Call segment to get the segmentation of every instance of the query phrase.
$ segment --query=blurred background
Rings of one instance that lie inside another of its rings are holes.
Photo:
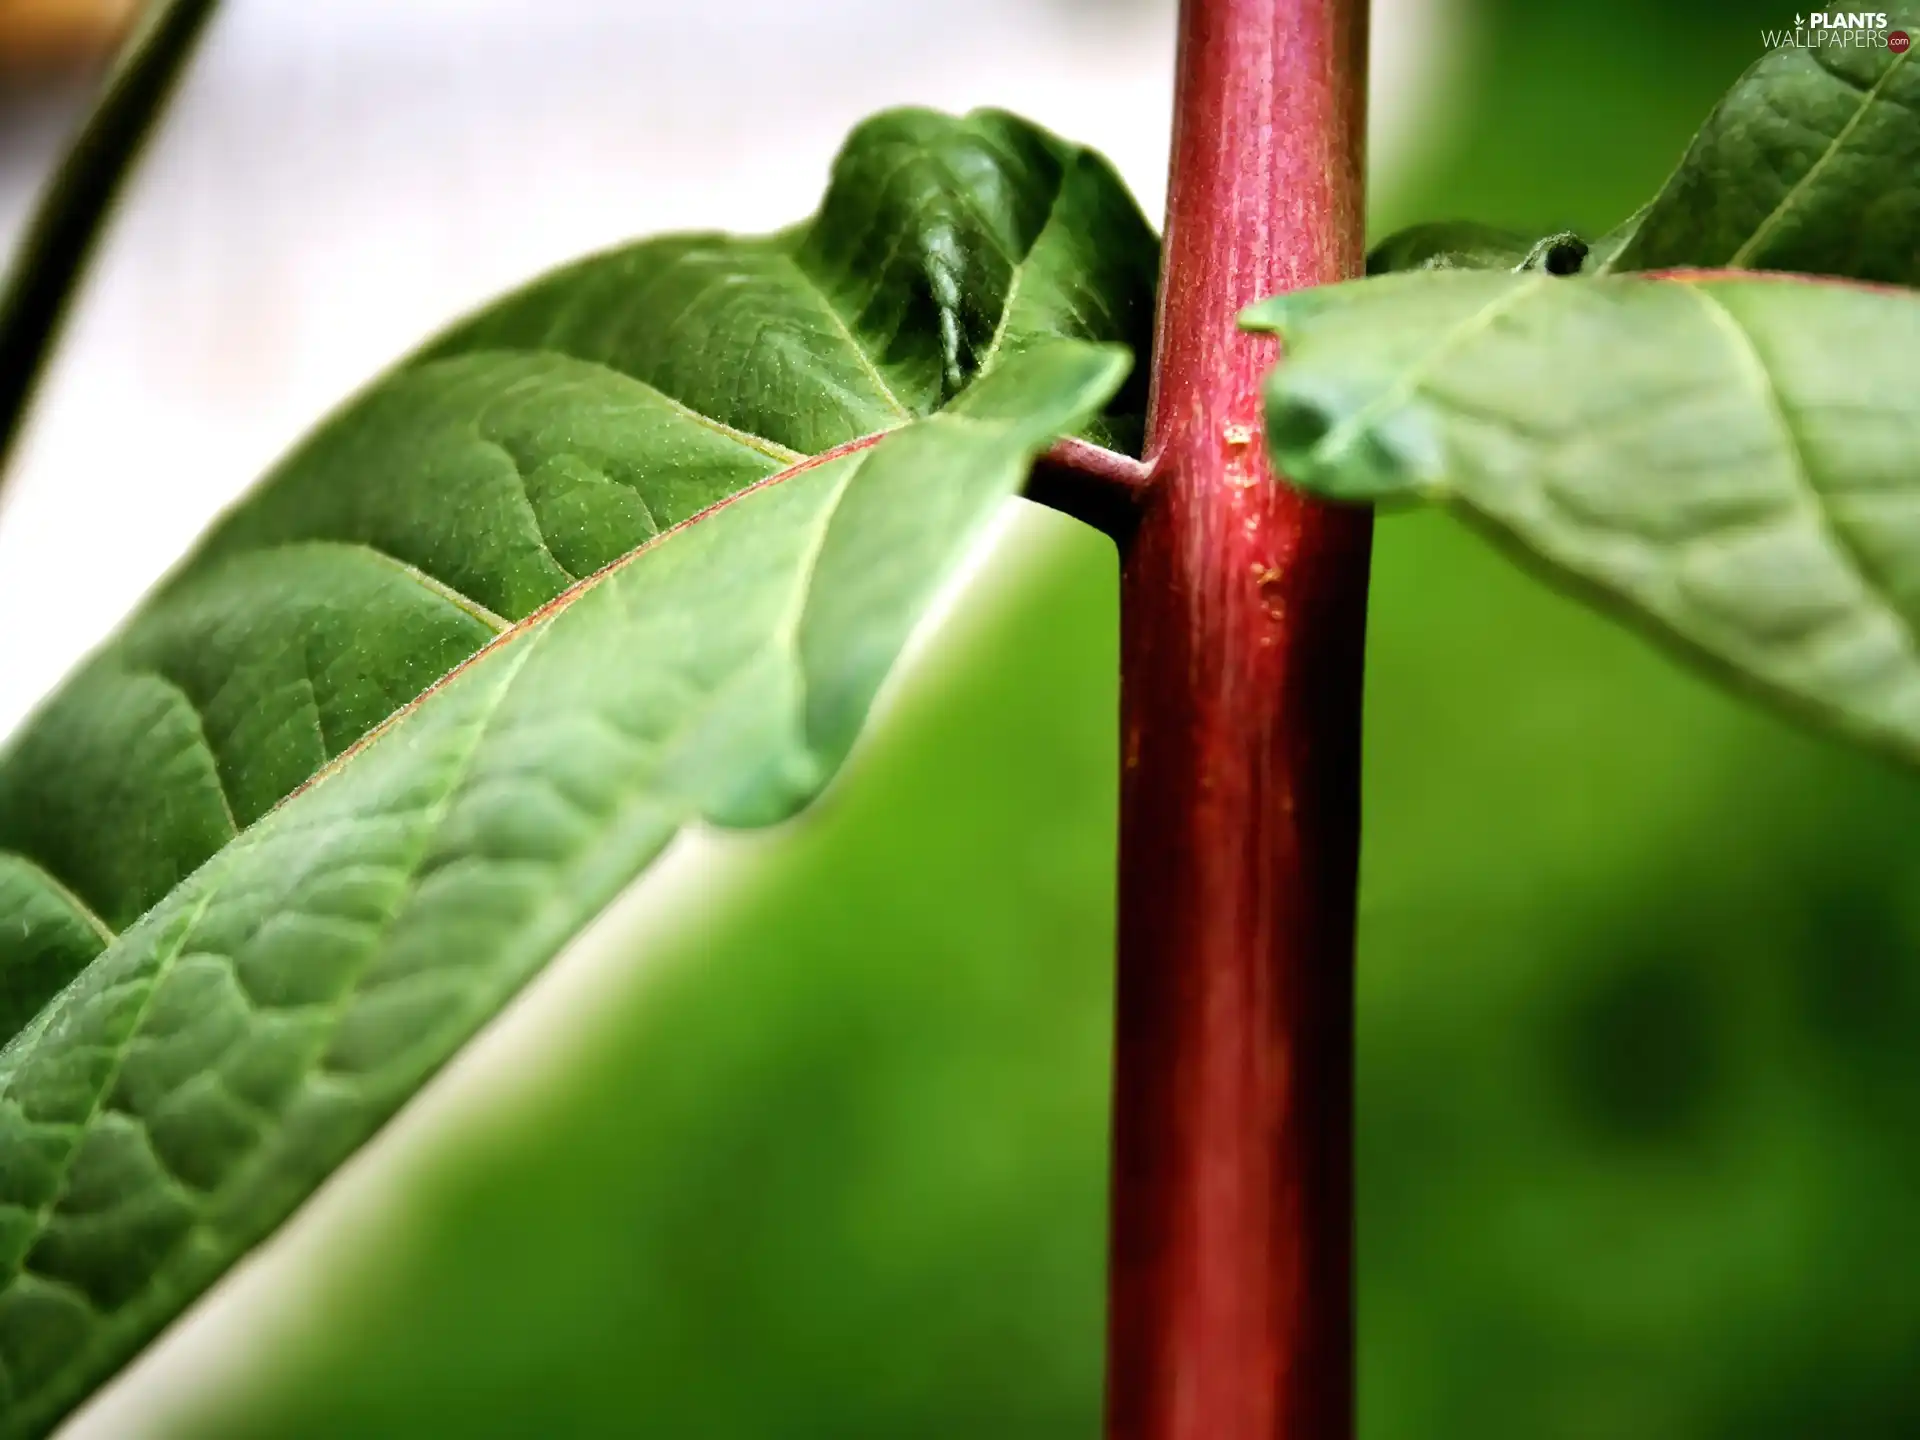
[[[684,844],[304,1213],[69,1427],[70,1437],[1097,1437],[1114,823],[1115,563],[1105,539],[1024,507],[962,608],[920,652],[849,771],[809,818],[773,836]],[[1370,649],[1360,974],[1361,1423],[1366,1439],[1895,1437],[1920,1435],[1920,1143],[1920,867],[1914,782],[1733,703],[1627,634],[1536,585],[1443,518],[1407,515],[1380,527]],[[0,527],[0,726],[10,726],[123,613],[210,517],[317,415],[439,322],[539,268],[623,236],[693,224],[770,228],[810,209],[839,135],[884,103],[1006,104],[1109,152],[1157,215],[1171,96],[1172,0],[705,0],[698,5],[576,0],[238,0],[218,26],[117,221],[28,433]],[[1654,189],[1702,115],[1789,13],[1778,1],[1380,0],[1375,15],[1374,229],[1455,214],[1535,229],[1609,227]],[[11,234],[85,96],[124,5],[0,0],[0,224]]]

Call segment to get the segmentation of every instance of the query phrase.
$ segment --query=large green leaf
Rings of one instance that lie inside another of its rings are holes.
[[[853,453],[795,470],[662,537],[519,624],[284,805],[244,832],[124,933],[0,1055],[0,1346],[8,1387],[5,1433],[42,1430],[275,1224],[385,1119],[686,824],[767,825],[794,813],[836,769],[904,638],[964,548],[1019,485],[1032,453],[1095,411],[1126,369],[1118,350],[1061,342],[1019,356],[938,415]]]
[[[0,762],[0,1023],[21,1032],[0,1056],[0,1435],[40,1433],[301,1200],[684,824],[770,824],[802,806],[831,776],[915,618],[1037,450],[1068,431],[1123,445],[1138,433],[1141,394],[1115,341],[1143,341],[1157,256],[1151,234],[1105,162],[1003,114],[944,117],[910,110],[870,120],[850,139],[818,217],[771,239],[673,236],[563,270],[462,326],[346,408],[274,473],[22,731]]]
[[[1604,244],[1594,268],[1619,271],[1705,266],[1795,271],[1920,284],[1920,67],[1910,50],[1897,54],[1880,45],[1773,48],[1752,66],[1716,108],[1657,197],[1629,226],[1629,233]],[[1886,13],[1890,29],[1920,30],[1920,8],[1894,5]]]
[[[43,709],[0,761],[0,884],[22,890],[21,925],[0,926],[0,1036],[10,1034],[101,946],[331,758],[506,626],[668,526],[804,457],[930,413],[1004,359],[1053,337],[1146,345],[1158,251],[1150,231],[1106,162],[1002,113],[952,117],[905,110],[871,119],[851,136],[818,217],[770,240],[687,235],[646,242],[563,270],[462,326],[335,418],[227,518],[120,635]],[[1092,439],[1133,446],[1145,394],[1137,380],[1082,428]]]
[[[1268,435],[1277,463],[1292,481],[1332,499],[1367,501],[1427,498],[1452,503],[1567,578],[1638,615],[1727,673],[1849,734],[1920,764],[1920,310],[1920,294],[1777,277],[1698,274],[1685,277],[1578,279],[1455,272],[1396,276],[1298,293],[1254,307],[1245,322],[1283,335],[1287,357],[1268,383]]]

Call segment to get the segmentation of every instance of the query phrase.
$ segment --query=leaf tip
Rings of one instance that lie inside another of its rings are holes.
[[[1243,309],[1236,318],[1242,332],[1283,334],[1292,316],[1293,296],[1281,295],[1258,302]]]
[[[1266,421],[1269,451],[1277,470],[1292,484],[1322,498],[1341,502],[1364,503],[1419,498],[1434,489],[1433,435],[1417,411],[1403,411],[1382,422],[1361,423],[1339,396],[1325,394],[1276,370],[1267,388]]]

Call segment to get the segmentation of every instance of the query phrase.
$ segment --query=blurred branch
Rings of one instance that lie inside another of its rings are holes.
[[[0,486],[26,410],[78,283],[113,203],[214,8],[217,0],[153,0],[108,76],[103,93],[41,201],[17,251],[0,296]]]

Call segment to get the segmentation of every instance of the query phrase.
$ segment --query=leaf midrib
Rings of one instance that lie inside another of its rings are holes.
[[[216,877],[185,919],[170,950],[153,966],[130,1023],[114,1045],[107,1072],[95,1092],[88,1111],[77,1123],[47,1200],[35,1211],[25,1252],[31,1254],[64,1197],[73,1166],[104,1109],[125,1058],[139,1034],[155,998],[222,887]],[[472,737],[448,769],[448,782],[424,814],[419,844],[407,873],[416,876],[487,733],[550,627],[538,621],[553,618],[564,606],[551,603],[435,683],[435,690],[500,643],[524,636],[526,641],[471,726]],[[797,633],[810,598],[828,533],[858,469],[854,466],[826,500],[813,525],[785,613],[769,643],[790,651],[798,669]],[[794,467],[731,496],[641,546],[573,588],[564,598],[567,603],[680,529],[720,509],[745,494],[817,467],[822,461],[864,453],[889,432],[880,432]],[[339,1020],[360,993],[361,972],[348,977],[327,1008],[326,1033],[337,1033]],[[426,698],[424,693],[342,755],[329,772]],[[204,1208],[176,1244],[176,1250],[213,1225]],[[33,1033],[29,1048],[14,1068],[16,1073],[32,1061],[45,1034],[44,1029]],[[57,1392],[60,1377],[57,1373],[45,1388]],[[24,1254],[18,1273],[28,1275]],[[63,1373],[85,1367],[70,1363]],[[323,778],[317,773],[302,790]]]
[[[1727,264],[1732,268],[1746,268],[1754,255],[1784,219],[1800,196],[1823,172],[1879,100],[1881,92],[1914,52],[1910,50],[1896,57],[1870,89],[1862,93],[1855,111],[1807,170],[1787,191],[1744,243],[1735,252]]]
[[[419,694],[394,710],[342,752],[313,773],[266,812],[269,816],[337,772],[360,752],[429,700],[432,696],[495,651],[570,607],[575,601],[665,541],[747,497],[827,463],[872,447],[896,431],[884,430],[865,435],[799,461],[785,469],[759,479],[661,531],[593,573],[583,577],[512,625],[426,686]]]

